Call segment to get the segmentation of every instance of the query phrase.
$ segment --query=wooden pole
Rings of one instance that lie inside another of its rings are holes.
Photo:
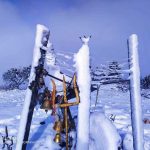
[[[133,140],[133,144],[134,150],[144,150],[143,139],[143,129],[142,112],[142,106],[140,90],[140,70],[139,66],[138,49],[138,39],[137,35],[134,34],[130,36],[128,42],[129,52],[128,50],[129,57],[130,79],[130,94],[131,112],[131,116],[132,128]]]

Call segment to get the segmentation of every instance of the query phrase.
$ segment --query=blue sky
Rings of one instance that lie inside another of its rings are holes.
[[[141,72],[142,76],[150,74],[149,60],[150,56],[150,23],[149,19],[150,15],[150,0],[0,0],[0,54],[0,67],[1,65],[0,75],[10,67],[26,66],[32,63],[32,52],[34,45],[35,31],[37,23],[43,24],[49,27],[51,32],[51,40],[53,44],[56,52],[65,51],[77,52],[81,45],[81,42],[78,37],[84,35],[93,35],[90,42],[91,54],[93,61],[96,65],[109,60],[121,60],[127,58],[127,39],[131,33],[136,33],[139,37],[139,48]]]

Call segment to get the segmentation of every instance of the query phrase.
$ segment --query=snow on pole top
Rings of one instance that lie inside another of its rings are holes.
[[[83,44],[88,45],[89,39],[90,41],[91,36],[85,37],[87,36],[82,36],[84,37],[79,37],[81,40]]]
[[[38,66],[39,60],[41,56],[40,48],[44,49],[46,51],[49,49],[50,45],[49,38],[50,32],[48,28],[43,25],[37,24],[36,29],[36,33],[35,44],[33,52],[32,68],[31,69],[30,77],[29,81],[32,82],[30,81],[34,80],[35,77],[34,70],[35,67]]]
[[[133,34],[129,37],[129,41],[132,42],[132,46],[137,48],[138,44],[138,36],[135,34]],[[130,45],[131,47],[131,44]]]
[[[139,63],[138,49],[138,36],[136,34],[132,34],[129,38],[128,42],[129,40],[129,49],[131,49],[129,52],[130,59],[132,59],[132,61],[130,61],[130,64],[131,68],[130,69],[131,71],[136,70],[137,73],[140,74],[139,65],[138,61]],[[136,63],[136,67],[132,67],[135,65]]]
[[[36,34],[35,45],[36,47],[40,47],[45,46],[46,47],[48,40],[50,32],[48,28],[43,25],[39,24],[38,23],[36,28],[37,28],[36,32],[37,30]]]

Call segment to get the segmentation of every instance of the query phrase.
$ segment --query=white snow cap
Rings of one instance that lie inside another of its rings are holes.
[[[88,45],[89,39],[90,41],[91,36],[85,37],[87,36],[82,36],[84,37],[80,37],[81,40],[83,44]]]
[[[35,42],[35,46],[40,47],[41,47],[44,42],[47,41],[46,37],[47,35],[48,37],[49,32],[50,32],[48,28],[43,25],[39,24],[37,24],[37,29]],[[43,36],[44,34],[45,36]]]

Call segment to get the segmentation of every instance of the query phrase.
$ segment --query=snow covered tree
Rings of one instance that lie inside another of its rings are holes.
[[[17,68],[12,68],[5,72],[2,77],[3,77],[3,79],[6,85],[9,89],[19,89],[22,84],[26,84],[28,82],[28,78],[30,73],[31,66],[27,67]]]
[[[99,81],[103,82],[108,81],[120,80],[122,79],[120,71],[121,71],[121,69],[120,65],[117,61],[114,61],[110,62],[108,64],[99,66],[95,68],[91,68],[91,76],[93,81]]]
[[[150,88],[150,75],[147,76],[146,76],[141,80],[141,84],[142,88],[146,89]]]
[[[106,75],[106,67],[94,67],[96,68],[92,67],[91,68],[91,75],[92,81],[101,81],[103,77],[104,78]]]
[[[120,77],[121,73],[119,72],[121,69],[121,67],[120,67],[118,62],[117,61],[114,61],[110,62],[108,66],[108,72],[109,70],[108,74],[109,75],[107,76],[112,77],[108,79],[112,79],[110,80],[115,79],[117,80],[121,79],[121,75]]]

